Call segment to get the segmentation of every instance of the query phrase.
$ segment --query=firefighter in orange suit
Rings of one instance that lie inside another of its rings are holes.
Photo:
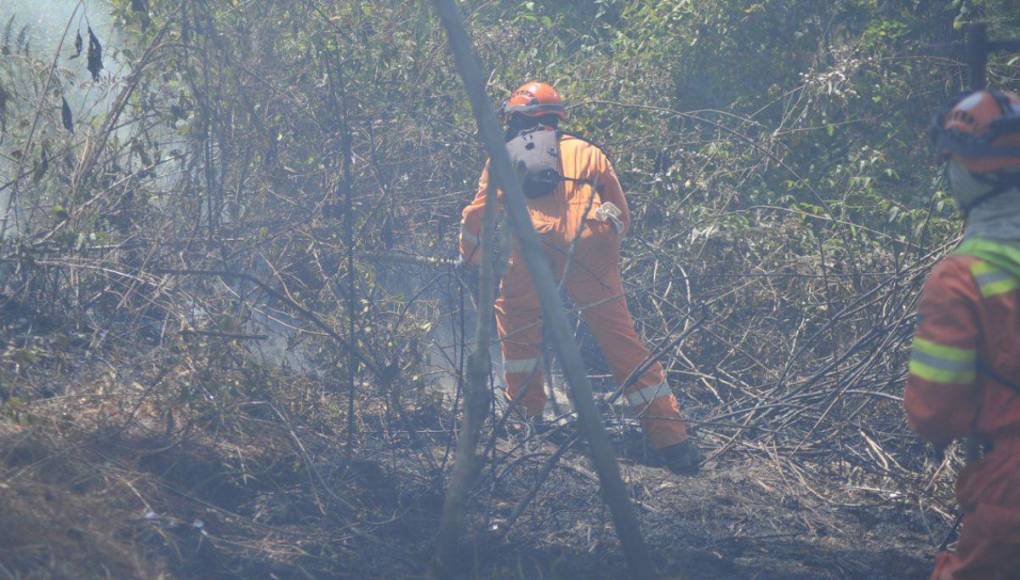
[[[618,383],[622,383],[650,354],[636,333],[626,302],[620,271],[620,241],[630,226],[628,206],[616,174],[603,151],[585,140],[558,132],[558,122],[567,118],[559,93],[546,83],[530,82],[517,89],[502,107],[509,141],[529,131],[556,131],[551,152],[560,177],[543,192],[530,194],[525,178],[525,191],[532,223],[545,249],[552,270],[573,300],[605,355]],[[511,256],[495,305],[496,321],[501,343],[508,397],[530,418],[540,420],[546,401],[540,362],[540,304],[524,260],[515,249]],[[679,473],[697,473],[700,459],[697,449],[690,440],[675,397],[660,364],[654,363],[624,394],[627,404],[639,418],[647,438],[668,468]],[[459,248],[466,262],[477,263],[480,252],[479,239],[489,175],[487,166],[482,175],[475,200],[463,210]],[[577,245],[569,261],[571,243],[578,237]]]
[[[961,97],[936,118],[933,134],[937,151],[947,159],[946,172],[955,199],[967,221],[962,245],[935,267],[923,289],[904,400],[910,426],[923,438],[941,447],[955,439],[967,437],[980,443],[985,451],[982,459],[971,461],[957,480],[957,498],[964,515],[956,551],[937,554],[933,579],[1020,579],[1020,98],[1010,93],[979,91]]]

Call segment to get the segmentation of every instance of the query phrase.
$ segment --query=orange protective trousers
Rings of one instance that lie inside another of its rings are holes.
[[[601,348],[618,384],[622,384],[636,367],[644,363],[650,354],[636,333],[626,302],[620,271],[620,238],[629,224],[629,211],[617,177],[602,151],[583,140],[565,136],[560,143],[562,175],[583,181],[567,181],[549,195],[528,200],[532,222],[546,251],[552,271],[578,309]],[[518,251],[513,251],[495,305],[496,321],[501,343],[508,397],[529,416],[541,416],[546,402],[544,379],[540,364],[541,324],[541,306],[525,263]],[[629,408],[641,421],[642,427],[653,448],[661,448],[684,442],[688,436],[676,399],[666,381],[664,369],[656,361],[624,393]],[[460,248],[466,259],[477,263],[481,222],[488,185],[487,169],[481,177],[477,197],[463,212]],[[622,210],[623,231],[617,232],[614,225],[597,219],[594,214],[602,202],[611,202]],[[576,245],[571,255],[571,246],[576,238]]]
[[[942,552],[936,556],[936,564],[932,580],[1020,579],[1020,438],[996,440],[992,449],[982,460],[966,468],[957,481],[957,497],[960,507],[965,513],[959,540],[955,552]]]

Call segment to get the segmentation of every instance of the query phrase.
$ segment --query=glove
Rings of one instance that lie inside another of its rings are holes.
[[[622,212],[619,207],[611,202],[604,202],[595,210],[595,218],[602,222],[609,222],[614,228],[618,235],[622,234],[624,226],[622,219]]]

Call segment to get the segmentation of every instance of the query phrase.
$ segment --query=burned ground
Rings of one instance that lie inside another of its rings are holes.
[[[178,354],[150,352],[130,368],[144,368],[158,360],[162,371],[113,373],[107,365],[79,365],[56,372],[28,372],[17,378],[17,393],[10,393],[0,425],[3,492],[0,496],[0,564],[13,577],[320,577],[387,578],[424,576],[433,551],[446,473],[451,415],[433,396],[407,401],[402,422],[381,405],[360,409],[356,448],[347,456],[341,397],[308,378],[280,371],[264,374],[262,383],[211,390],[204,401],[172,402],[190,363]],[[622,469],[658,569],[669,578],[924,578],[933,548],[948,528],[946,519],[922,504],[916,490],[896,480],[850,482],[845,468],[739,447],[711,460],[698,477],[680,477],[656,466],[635,430],[617,426],[613,439],[620,452]],[[504,529],[511,511],[538,481],[544,462],[570,434],[571,426],[551,435],[485,434],[489,458],[469,505],[469,536],[463,541],[464,578],[623,578],[628,572],[595,476],[580,445],[567,451],[511,530]],[[698,432],[707,454],[722,449],[725,442]],[[212,384],[231,385],[245,372],[211,375]],[[60,393],[33,397],[45,387]]]

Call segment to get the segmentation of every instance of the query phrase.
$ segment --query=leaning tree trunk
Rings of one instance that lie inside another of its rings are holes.
[[[496,182],[504,193],[502,199],[541,303],[544,323],[563,368],[575,403],[580,427],[589,444],[592,462],[599,477],[604,499],[609,507],[633,577],[641,580],[654,578],[654,572],[611,445],[594,402],[586,370],[562,308],[553,275],[532,225],[518,179],[506,150],[499,125],[484,90],[483,78],[462,18],[452,0],[433,0],[447,31],[453,53],[470,99]]]

